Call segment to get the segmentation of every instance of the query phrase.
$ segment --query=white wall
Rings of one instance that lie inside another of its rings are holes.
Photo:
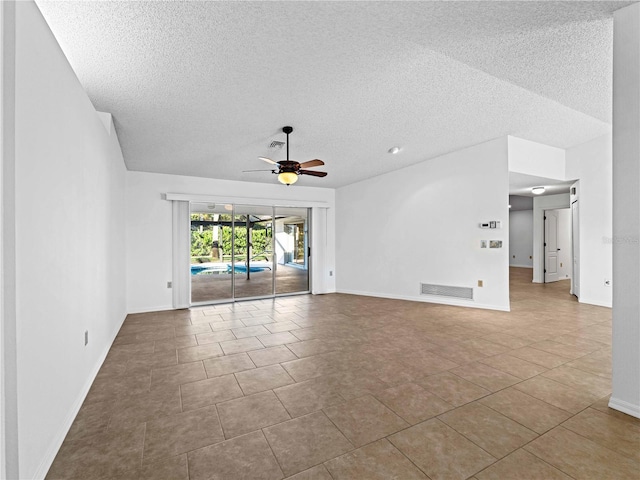
[[[509,171],[519,173],[535,176],[557,179],[565,179],[565,150],[563,149],[511,136],[508,136],[509,162]]]
[[[508,202],[507,142],[505,137],[426,161],[416,165],[340,188],[336,193],[337,214],[336,227],[337,287],[340,292],[446,303],[505,310],[509,308],[508,263]],[[474,288],[474,301],[468,301],[420,295],[420,282]],[[480,249],[480,239],[503,241],[503,249]],[[503,229],[485,230],[479,228],[479,223],[497,219],[503,223]],[[478,279],[484,281],[484,288],[476,287]]]
[[[34,3],[16,2],[16,31],[15,143],[16,289],[19,478],[24,479],[44,477],[125,316],[124,165],[115,131],[108,133]],[[84,347],[84,331],[89,330],[89,345]]]
[[[640,193],[638,187],[640,180],[640,4],[635,3],[614,13],[613,126],[613,204],[614,208],[613,225],[614,242],[613,247],[613,294],[613,391],[609,403],[611,407],[640,418]]]
[[[509,266],[533,268],[533,210],[523,210],[519,211],[509,211]]]
[[[227,198],[230,203],[247,203],[234,201],[239,197],[268,199],[282,205],[288,205],[292,201],[322,202],[327,203],[325,227],[316,219],[312,220],[312,236],[317,236],[316,242],[322,240],[327,248],[322,259],[312,253],[312,279],[314,293],[327,293],[335,291],[335,276],[329,276],[329,272],[334,270],[335,260],[335,189],[295,186],[287,187],[280,184],[269,184],[221,180],[140,172],[126,172],[126,198],[127,210],[126,221],[127,249],[127,309],[128,313],[172,309],[172,291],[165,286],[172,278],[172,203],[162,198],[165,193],[218,196]]]
[[[0,7],[0,153],[0,275],[0,478],[18,478],[17,388],[15,292],[15,133],[15,2],[1,2]]]
[[[567,178],[580,178],[579,212],[580,248],[580,302],[610,307],[612,306],[612,288],[604,285],[605,279],[612,279],[612,147],[612,135],[606,135],[567,150]]]

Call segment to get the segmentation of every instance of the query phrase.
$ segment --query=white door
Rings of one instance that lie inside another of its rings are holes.
[[[573,257],[572,288],[572,294],[579,298],[580,294],[580,277],[579,272],[580,268],[579,255],[580,251],[579,246],[579,204],[577,200],[571,204],[572,214],[572,241],[573,249],[572,247]]]
[[[544,244],[545,250],[545,283],[554,282],[559,280],[558,263],[559,262],[558,255],[558,215],[556,211],[550,210],[545,212],[545,240]]]

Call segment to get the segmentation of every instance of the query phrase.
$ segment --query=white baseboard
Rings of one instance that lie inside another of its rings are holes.
[[[314,295],[319,295],[330,294],[339,293],[334,289],[328,289],[330,290],[322,291],[312,291],[311,294]]]
[[[510,264],[509,267],[510,267],[524,268],[533,269],[533,265],[522,265]]]
[[[452,306],[483,309],[503,311],[510,311],[510,306],[501,306],[477,303],[472,301],[460,300],[452,298],[443,298],[427,295],[421,295],[420,297],[388,294],[384,294],[351,290],[338,290],[337,293],[374,297],[412,301],[426,303],[431,303],[442,304]]]
[[[594,300],[587,298],[583,297],[579,297],[578,299],[579,303],[581,303],[598,306],[610,308],[612,308],[612,303],[610,302],[603,302],[598,300]]]
[[[634,417],[640,418],[640,405],[635,405],[628,402],[611,397],[608,406],[613,409],[617,410]]]
[[[168,306],[164,305],[166,306],[151,307],[147,307],[138,309],[132,309],[127,311],[128,314],[151,313],[153,312],[166,311],[175,310],[175,309],[172,305]]]
[[[98,361],[91,372],[80,393],[73,405],[69,413],[65,419],[59,432],[54,439],[39,465],[34,476],[34,480],[39,479],[44,479],[61,447],[63,442],[77,415],[99,371],[102,366],[113,343],[124,322],[126,315],[125,316],[112,334],[110,341],[100,356]]]

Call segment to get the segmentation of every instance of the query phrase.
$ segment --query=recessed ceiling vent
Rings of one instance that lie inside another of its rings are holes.
[[[427,295],[440,296],[464,299],[473,300],[473,288],[429,284],[421,283],[421,295]]]
[[[272,141],[269,146],[269,148],[276,149],[282,149],[285,144],[285,142],[277,141]]]

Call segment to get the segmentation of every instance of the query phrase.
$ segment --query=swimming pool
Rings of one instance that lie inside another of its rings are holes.
[[[258,272],[267,270],[271,270],[271,265],[266,262],[251,262],[249,269],[250,272]],[[235,263],[235,271],[243,273],[247,271],[247,265]],[[231,272],[231,265],[227,266],[229,272]]]
[[[191,275],[231,274],[232,270],[232,264],[212,263],[202,263],[200,264],[191,264]],[[258,272],[267,270],[271,270],[271,263],[267,262],[251,262],[249,269],[250,272]],[[246,273],[247,269],[246,265],[242,263],[235,263],[235,273]]]
[[[227,264],[213,263],[203,263],[199,264],[191,264],[191,275],[199,275],[222,274],[227,274]]]

